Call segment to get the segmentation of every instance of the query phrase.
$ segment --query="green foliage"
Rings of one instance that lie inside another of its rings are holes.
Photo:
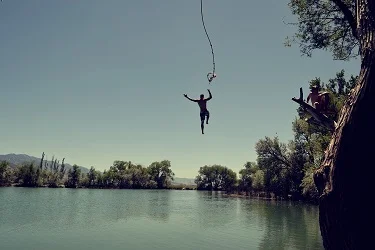
[[[258,169],[256,163],[252,162],[246,162],[244,166],[244,169],[241,169],[239,172],[240,177],[239,184],[239,189],[243,191],[249,192],[252,188],[254,175]]]
[[[26,187],[36,187],[41,186],[42,183],[41,176],[42,178],[40,168],[33,165],[33,163],[29,163],[31,164],[24,164],[18,167],[14,173],[15,177],[15,181],[21,186]]]
[[[66,186],[71,188],[75,188],[78,187],[79,184],[82,177],[81,176],[81,170],[77,165],[73,165],[73,168],[68,170],[68,179],[66,183]]]
[[[255,162],[247,162],[244,164],[244,168],[239,171],[240,178],[238,187],[240,192],[241,191],[245,191],[246,193],[251,192],[258,192],[264,189],[264,173],[258,166]]]
[[[277,168],[287,168],[290,164],[288,157],[288,149],[284,143],[280,143],[278,137],[272,138],[267,137],[258,141],[255,146],[256,152],[258,156],[258,166],[261,170],[265,166],[273,166]]]
[[[170,161],[166,160],[164,160],[160,162],[153,162],[148,168],[148,173],[150,174],[151,180],[152,180],[156,183],[158,188],[166,188],[171,185],[170,184],[171,180],[173,180],[174,174],[171,169],[170,170],[171,165]]]
[[[0,162],[0,187],[3,186],[9,186],[11,183],[11,170],[10,170],[8,162],[4,161]]]
[[[97,185],[98,185],[98,177],[100,173],[101,172],[96,171],[94,167],[92,166],[87,174],[87,185],[85,185],[89,187],[93,187]]]
[[[293,14],[297,16],[299,22],[291,24],[298,26],[298,31],[292,39],[286,38],[288,39],[287,43],[289,46],[291,42],[298,42],[302,53],[308,56],[311,56],[313,50],[318,49],[329,50],[335,59],[346,60],[352,57],[355,57],[359,54],[354,52],[354,49],[358,47],[358,43],[356,35],[351,26],[354,22],[349,15],[344,16],[343,8],[355,14],[355,0],[342,0],[344,5],[340,8],[334,1],[318,0],[290,0],[289,4],[288,4]]]
[[[197,190],[217,190],[232,191],[237,183],[237,178],[236,173],[232,170],[224,166],[219,165],[215,165],[209,166],[205,165],[199,169],[198,174],[195,179],[195,183],[197,184]]]
[[[170,188],[175,175],[171,169],[171,162],[167,160],[151,163],[147,168],[139,164],[134,164],[130,161],[114,161],[113,165],[107,170],[103,172],[98,171],[92,166],[86,174],[82,173],[81,169],[76,165],[67,171],[63,159],[61,164],[53,157],[49,164],[44,158],[45,156],[43,151],[41,160],[38,166],[33,163],[29,163],[18,166],[12,172],[7,162],[0,162],[0,186],[7,186],[13,184],[17,186],[30,187],[49,187],[54,188],[62,186],[70,188],[86,187],[89,188],[116,188],[123,189],[127,188],[138,189],[163,189]],[[190,186],[186,186],[185,189],[194,189]]]
[[[291,173],[292,165],[290,157],[291,153],[286,144],[279,142],[279,139],[276,137],[272,139],[268,137],[264,137],[266,138],[258,141],[255,146],[256,151],[258,156],[257,158],[257,162],[259,169],[263,171],[264,175],[264,179],[265,191],[274,193],[279,196],[286,197],[288,194],[289,188],[291,184]]]
[[[317,200],[318,198],[318,190],[317,190],[313,180],[313,175],[315,168],[314,166],[309,166],[308,162],[305,166],[304,178],[303,179],[301,184],[302,190],[302,194],[306,199],[313,200]]]
[[[252,177],[252,189],[257,192],[258,192],[264,189],[264,175],[263,171],[259,169],[259,170],[256,171]]]
[[[130,161],[120,161],[116,160],[110,168],[102,173],[93,167],[92,166],[87,174],[83,174],[78,171],[78,167],[73,166],[73,170],[68,170],[68,179],[66,183],[66,187],[110,188],[127,189],[140,189],[169,188],[173,179],[174,174],[172,170],[170,161],[166,160],[159,162],[153,162],[148,168],[138,164],[134,164]]]
[[[154,182],[151,186],[150,181],[150,177],[147,169],[140,165],[133,165],[133,166],[130,170],[130,176],[132,184],[132,188],[138,189],[142,188],[155,188]],[[170,184],[170,180],[173,180],[174,173],[169,168],[167,171],[167,177],[168,178],[164,179],[167,189],[168,188]]]

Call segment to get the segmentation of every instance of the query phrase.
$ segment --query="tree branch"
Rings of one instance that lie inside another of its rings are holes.
[[[341,0],[332,0],[332,2],[336,4],[338,7],[343,13],[346,20],[349,24],[351,28],[352,33],[355,38],[358,39],[357,32],[356,24],[355,19],[352,12],[351,11],[347,5]]]

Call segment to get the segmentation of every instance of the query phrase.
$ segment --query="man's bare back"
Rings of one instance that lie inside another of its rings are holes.
[[[197,102],[200,108],[201,112],[202,112],[206,110],[207,110],[207,100],[209,99],[205,99],[201,100],[197,100]]]
[[[319,102],[320,97],[319,93],[310,93],[307,98],[307,104],[311,99],[311,103],[313,107],[315,107],[315,103]]]
[[[196,100],[189,98],[185,93],[184,96],[191,101],[196,102],[197,102],[200,108],[201,128],[202,132],[203,135],[204,133],[204,121],[206,117],[206,124],[208,124],[208,122],[210,114],[208,110],[207,109],[207,101],[211,99],[212,99],[212,95],[209,89],[208,88],[209,96],[209,97],[205,99],[203,94],[200,95],[200,99],[198,100]]]

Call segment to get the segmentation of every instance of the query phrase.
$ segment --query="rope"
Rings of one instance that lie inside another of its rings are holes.
[[[207,30],[205,26],[204,18],[203,13],[203,0],[200,1],[201,5],[201,16],[202,22],[204,29],[205,32],[211,48],[212,57],[213,65],[213,70],[212,74],[211,72],[207,74],[207,78],[210,84],[215,77],[216,77],[215,70],[215,57],[213,47],[209,36],[207,32]]]

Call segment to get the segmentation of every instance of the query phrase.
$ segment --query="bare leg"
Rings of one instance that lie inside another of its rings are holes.
[[[210,115],[208,111],[207,110],[206,117],[206,124],[208,124],[209,119]]]
[[[321,101],[320,99],[321,106],[321,110],[323,111],[327,111],[328,109],[328,107],[327,94],[325,94],[321,96]]]
[[[202,112],[200,113],[201,127],[202,134],[204,134],[204,126],[205,114],[206,113]]]

